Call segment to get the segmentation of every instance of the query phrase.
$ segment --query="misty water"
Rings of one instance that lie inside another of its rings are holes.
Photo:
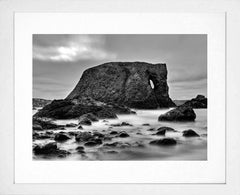
[[[125,131],[131,136],[126,138],[114,138],[109,141],[105,141],[101,146],[89,147],[84,146],[86,154],[83,155],[76,152],[76,148],[79,146],[83,146],[84,143],[79,143],[73,138],[65,142],[58,143],[59,148],[71,152],[71,154],[65,158],[53,159],[49,160],[207,160],[207,109],[194,109],[196,116],[196,120],[193,122],[158,122],[158,116],[170,110],[171,109],[160,109],[158,110],[135,110],[136,114],[126,115],[118,115],[118,119],[99,120],[98,122],[93,122],[91,126],[83,126],[83,130],[80,130],[76,127],[66,128],[66,130],[54,130],[54,132],[67,131],[82,131],[80,132],[88,131],[92,132],[96,131],[105,134],[107,134],[112,131]],[[156,139],[164,138],[165,137],[170,137],[177,140],[177,145],[171,146],[158,146],[150,145],[149,142]],[[165,136],[152,135],[157,132],[148,130],[153,128],[157,129],[163,126],[171,127],[178,132],[166,132]],[[181,132],[188,129],[192,129],[198,133],[201,137],[183,137]],[[78,124],[78,120],[54,120],[55,123],[63,125],[70,123]],[[103,144],[116,142],[117,141],[122,142],[122,146],[111,148],[102,145]],[[54,141],[49,139],[42,140],[34,140],[34,143],[43,144]],[[122,126],[112,127],[111,124],[115,124],[125,122],[133,125],[131,126]],[[33,156],[34,159],[41,160],[46,160],[45,156]],[[149,126],[143,126],[143,124],[149,124]],[[34,109],[33,114],[37,111]]]

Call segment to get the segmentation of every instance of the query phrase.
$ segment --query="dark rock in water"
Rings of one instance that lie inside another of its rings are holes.
[[[151,128],[146,131],[155,131],[155,128]]]
[[[154,135],[165,136],[166,130],[167,129],[161,129],[163,130],[158,130],[157,133],[153,134]]]
[[[84,146],[91,147],[92,147],[102,144],[102,142],[99,138],[98,140],[89,141],[84,144]]]
[[[160,127],[156,130],[162,130],[171,131],[175,131],[173,128],[164,126],[162,127]]]
[[[168,112],[159,116],[158,120],[161,121],[194,121],[196,117],[196,115],[194,111],[190,106],[186,106],[182,105],[183,106],[176,107],[175,109],[171,110]]]
[[[45,106],[34,115],[36,117],[45,117],[59,119],[64,119],[75,118],[81,115],[77,114],[71,113],[71,111],[73,108],[75,104],[73,102],[64,100],[53,100],[51,103]]]
[[[42,131],[43,129],[41,125],[37,124],[33,124],[33,130]]]
[[[89,132],[81,132],[75,136],[75,140],[79,142],[81,141],[85,141],[84,142],[89,140],[93,138],[94,138],[92,134]]]
[[[119,133],[116,131],[112,131],[111,130],[110,135],[117,135]]]
[[[83,128],[80,124],[77,129],[83,129]]]
[[[120,133],[117,137],[123,138],[130,137],[128,136],[130,135],[125,132],[120,132]]]
[[[164,126],[157,129],[159,131],[164,130],[170,132],[176,132],[176,130],[172,129],[174,128]]]
[[[76,149],[78,153],[83,154],[85,154],[84,147],[82,146],[78,146]]]
[[[105,153],[112,154],[118,154],[118,152],[113,150],[108,150],[110,151],[105,151]]]
[[[85,125],[89,126],[93,124],[92,123],[90,119],[86,117],[82,116],[84,117],[80,117],[79,120],[79,125]]]
[[[53,152],[51,151],[55,151],[59,148],[57,148],[57,144],[56,142],[52,142],[45,145],[41,146],[40,145],[36,145],[33,149],[34,152],[38,154],[47,154]]]
[[[81,116],[80,116],[79,120],[79,124],[82,125],[91,125],[93,121],[94,122],[95,122],[99,120],[97,116],[95,114],[91,113],[86,113],[88,114],[85,114]]]
[[[46,134],[51,135],[55,134],[52,132],[54,131],[46,131]]]
[[[70,123],[65,125],[67,126],[65,127],[76,127],[77,125],[78,124]]]
[[[189,106],[193,108],[207,108],[207,98],[205,96],[201,95],[197,95],[197,97],[185,102],[184,104],[185,106]]]
[[[183,136],[186,137],[199,137],[199,136],[194,130],[190,129],[188,130],[183,131]]]
[[[60,141],[58,142],[67,141],[69,139],[71,139],[71,137],[70,137],[66,134],[61,133],[57,133],[54,138],[55,141]]]
[[[168,93],[167,76],[167,71],[166,64],[151,64],[143,62],[110,62],[85,70],[79,82],[71,93],[68,95],[67,100],[77,100],[79,103],[83,97],[89,97],[97,101],[108,103],[115,103],[119,105],[125,105],[129,107],[136,108],[161,108],[175,106],[173,102],[169,97]],[[152,88],[151,83],[153,83],[153,87]]]
[[[126,122],[122,122],[121,125],[122,126],[134,126]]]
[[[143,126],[150,126],[150,124],[146,123],[144,124],[141,125]]]
[[[99,121],[98,117],[92,113],[88,113],[83,115],[79,118],[81,119],[82,118],[88,118],[90,121],[94,122]]]
[[[71,136],[75,136],[79,134],[79,131],[71,131],[67,133],[67,134]]]
[[[85,114],[91,113],[100,119],[111,118],[117,118],[116,114],[129,114],[133,112],[128,108],[123,106],[119,106],[111,104],[99,103],[93,100],[86,99],[85,101],[79,103],[79,101],[77,102],[73,100],[54,100],[36,113],[33,117],[44,117],[56,119],[68,119],[77,118]]]
[[[117,147],[119,144],[119,142],[115,142],[111,143],[107,143],[103,145],[105,146],[110,147]]]
[[[138,147],[142,148],[146,146],[141,142],[136,142],[132,144],[132,147]]]
[[[63,150],[58,149],[57,144],[56,142],[53,142],[49,143],[45,145],[36,145],[33,149],[34,154],[37,155],[44,155],[42,154],[50,156],[64,157],[70,154],[70,152]]]
[[[134,126],[126,122],[121,122],[123,123],[112,124],[110,125],[114,127],[125,126]]]
[[[37,130],[50,129],[58,129],[58,128],[63,126],[59,125],[58,125],[54,123],[49,119],[48,119],[33,117],[33,129],[37,127]]]
[[[162,138],[164,139],[154,140],[152,141],[148,144],[154,145],[165,146],[176,145],[177,143],[177,141],[175,139],[171,138]]]
[[[105,135],[99,132],[93,132],[93,135],[95,139],[96,137],[99,138],[103,138],[104,136]]]
[[[33,132],[32,137],[35,141],[36,138],[37,140],[39,136],[39,133],[35,132]]]
[[[84,150],[84,147],[83,146],[79,146],[75,149],[78,150]]]
[[[161,127],[157,129],[157,133],[153,135],[165,135],[166,132],[176,132],[176,130],[172,129],[174,128],[164,126],[162,127]]]

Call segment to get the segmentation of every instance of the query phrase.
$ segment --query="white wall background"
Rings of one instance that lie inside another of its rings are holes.
[[[239,107],[239,101],[240,97],[239,88],[240,79],[239,74],[239,63],[240,25],[240,1],[234,0],[226,1],[228,0],[184,0],[180,1],[174,0],[150,0],[106,0],[102,1],[98,0],[84,0],[80,1],[74,0],[43,0],[39,1],[29,0],[8,0],[0,0],[0,49],[1,53],[0,62],[0,86],[1,96],[0,117],[1,121],[0,136],[0,194],[101,194],[161,194],[180,194],[189,195],[212,194],[233,195],[240,194],[240,153],[238,141],[240,138],[239,128],[237,122],[239,117],[237,112]],[[170,185],[148,184],[130,184],[126,185],[122,184],[65,184],[14,184],[14,154],[13,156],[14,142],[14,90],[13,86],[14,82],[13,45],[13,18],[14,12],[125,12],[129,13],[134,12],[207,12],[227,12],[227,184],[178,185],[168,184]]]

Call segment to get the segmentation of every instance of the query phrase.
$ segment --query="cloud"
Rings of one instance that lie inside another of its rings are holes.
[[[112,60],[116,58],[116,54],[112,52],[107,51],[104,47],[105,47],[105,40],[104,36],[98,35],[54,35],[33,35],[33,58],[39,60],[45,61],[68,62],[72,62],[80,60]]]

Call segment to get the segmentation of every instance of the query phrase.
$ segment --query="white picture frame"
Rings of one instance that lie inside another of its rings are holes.
[[[44,6],[44,2],[38,3],[28,3],[27,9],[15,2],[8,2],[0,3],[0,8],[4,16],[8,16],[6,24],[1,23],[5,27],[2,33],[6,39],[2,39],[8,49],[4,50],[3,46],[0,47],[1,51],[5,54],[3,58],[3,63],[7,64],[11,67],[3,67],[1,64],[1,86],[7,93],[2,97],[6,102],[5,107],[11,108],[6,114],[1,113],[2,118],[4,118],[3,127],[9,130],[8,133],[1,131],[1,135],[6,139],[1,144],[1,153],[3,153],[3,149],[8,147],[11,151],[7,154],[3,154],[4,159],[0,161],[1,173],[1,181],[0,193],[7,194],[40,194],[51,194],[55,193],[60,194],[68,193],[75,194],[84,193],[93,194],[97,193],[102,194],[130,194],[133,190],[137,193],[142,194],[148,193],[157,194],[161,193],[172,194],[180,193],[189,194],[210,194],[214,192],[220,194],[239,194],[239,174],[237,174],[239,167],[239,154],[237,142],[237,137],[239,137],[239,132],[235,131],[236,123],[236,116],[232,104],[236,101],[239,96],[239,92],[236,92],[235,89],[238,78],[233,76],[237,74],[238,67],[234,65],[237,59],[236,41],[239,30],[236,26],[239,15],[236,11],[238,4],[229,4],[225,1],[222,1],[218,4],[210,3],[202,4],[202,1],[197,1],[199,6],[201,5],[204,12],[211,12],[210,6],[215,6],[215,10],[211,10],[217,15],[224,15],[224,21],[227,25],[226,33],[227,53],[229,50],[231,58],[226,57],[226,65],[224,60],[224,68],[227,64],[227,72],[223,71],[223,75],[227,74],[227,118],[226,139],[226,160],[222,166],[226,167],[226,176],[224,173],[224,179],[219,182],[192,182],[192,184],[183,182],[145,182],[141,182],[138,184],[134,182],[127,184],[124,182],[112,182],[117,184],[106,184],[110,182],[85,182],[85,184],[76,184],[80,182],[49,182],[52,183],[63,183],[61,184],[43,184],[43,182],[32,182],[30,180],[22,182],[16,182],[14,174],[19,167],[14,167],[15,160],[13,151],[14,141],[14,121],[13,117],[14,107],[13,101],[8,100],[13,99],[14,95],[13,91],[14,87],[13,78],[14,78],[13,69],[13,45],[8,42],[13,43],[13,34],[14,30],[13,25],[6,25],[13,24],[13,11],[24,11],[41,10],[41,6]],[[66,2],[59,6],[63,12],[68,7],[73,12],[79,11],[84,12],[93,12],[89,10],[96,10],[101,7],[90,8],[95,2],[87,3],[80,2],[76,4],[84,7],[74,9],[75,2],[71,5]],[[196,12],[196,7],[184,1],[179,9],[171,9],[172,3],[165,3],[168,12],[177,12],[181,11],[186,13],[192,10]],[[121,11],[127,5],[133,6],[134,4],[125,2],[125,4],[115,5],[115,10]],[[149,8],[149,12],[154,12],[155,9],[161,7],[161,2],[158,3],[154,2],[155,8]],[[138,11],[144,8],[144,2],[140,2],[137,6]],[[104,8],[105,12],[109,9],[106,3],[101,4]],[[26,169],[30,168],[26,166],[20,174],[28,173]],[[54,6],[54,2],[48,4],[50,11]],[[6,121],[13,125],[7,125]],[[223,151],[225,147],[218,149]],[[224,58],[226,55],[224,47]],[[224,14],[225,9],[229,10]],[[40,178],[44,181],[47,178]],[[15,73],[20,70],[15,69]],[[23,71],[23,76],[27,73]],[[8,86],[11,90],[6,90]],[[18,152],[20,148],[15,148]],[[7,168],[3,169],[4,165]]]

